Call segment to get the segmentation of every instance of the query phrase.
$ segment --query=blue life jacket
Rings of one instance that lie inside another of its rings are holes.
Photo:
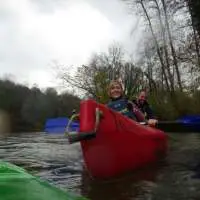
[[[120,98],[120,99],[110,101],[110,102],[106,105],[110,108],[118,112],[119,112],[124,115],[134,120],[136,120],[136,117],[132,110],[128,109],[128,100],[124,98]]]

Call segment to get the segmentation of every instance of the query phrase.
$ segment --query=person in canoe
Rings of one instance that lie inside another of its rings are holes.
[[[110,100],[107,105],[110,108],[121,113],[126,116],[136,121],[140,122],[144,122],[145,120],[145,116],[142,112],[137,106],[137,105],[124,96],[124,93],[122,85],[120,81],[116,80],[115,80],[111,82],[108,88],[108,94],[110,98]],[[148,119],[147,121],[148,125],[152,126],[156,126],[155,125],[157,121],[153,119]]]
[[[154,125],[158,122],[157,121],[153,112],[147,100],[147,95],[145,91],[143,89],[139,94],[137,99],[136,99],[132,101],[140,110],[144,115],[146,120],[147,120],[151,123],[150,124]]]
[[[112,80],[108,88],[108,94],[110,98],[110,100],[107,105],[110,108],[116,111],[121,113],[126,116],[136,121],[137,121],[137,117],[133,111],[132,106],[132,102],[129,101],[124,95],[123,88],[121,82],[117,80],[114,80],[113,82]]]

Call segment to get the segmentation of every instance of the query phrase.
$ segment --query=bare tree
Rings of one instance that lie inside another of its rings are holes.
[[[124,0],[131,8],[139,6],[140,10],[140,15],[144,20],[147,25],[152,36],[153,43],[151,47],[155,46],[159,63],[153,63],[157,65],[153,70],[161,71],[160,77],[163,79],[167,90],[173,93],[177,87],[181,92],[185,86],[186,80],[185,76],[186,75],[182,76],[185,72],[189,71],[191,67],[196,69],[196,67],[199,68],[199,39],[196,30],[193,30],[193,42],[194,46],[192,52],[191,52],[191,48],[186,48],[183,45],[187,39],[187,35],[191,34],[192,26],[191,19],[187,5],[185,0]],[[188,58],[188,63],[190,59],[193,63],[190,65],[185,65],[186,56],[183,55],[183,52],[187,49],[190,51],[192,55]],[[149,76],[150,68],[149,62],[148,58],[144,64],[147,68],[146,71]],[[144,35],[143,40],[149,40],[149,34]],[[182,51],[181,58],[179,48],[181,47]],[[196,58],[194,58],[194,51],[196,51]],[[141,57],[148,55],[143,53]],[[145,46],[143,49],[144,53],[146,51]],[[148,45],[145,41],[143,45]],[[159,70],[158,65],[160,65],[160,70]]]
[[[150,30],[152,34],[153,38],[156,48],[157,53],[159,58],[162,70],[162,71],[166,85],[168,91],[172,91],[170,89],[170,85],[169,85],[167,76],[165,70],[165,66],[161,51],[160,46],[159,48],[159,44],[154,31],[153,28],[153,26],[149,15],[145,7],[143,0],[141,0],[136,2],[140,3],[141,6],[144,12],[146,18],[148,22]]]
[[[167,7],[165,1],[166,0],[161,0],[163,7],[164,11],[165,21],[166,26],[169,39],[170,47],[171,47],[171,51],[173,59],[173,61],[177,77],[178,85],[179,85],[179,89],[182,91],[183,88],[182,87],[181,78],[179,70],[178,63],[176,56],[175,48],[174,47],[171,33],[169,23],[167,12]]]
[[[160,25],[161,32],[162,36],[163,46],[162,48],[164,52],[165,61],[166,65],[166,68],[168,75],[171,88],[172,91],[174,91],[174,78],[172,74],[170,69],[170,65],[168,49],[166,34],[166,28],[163,22],[162,18],[162,14],[161,9],[157,0],[153,0],[153,1],[155,4],[154,8],[155,8],[158,14],[158,17]]]

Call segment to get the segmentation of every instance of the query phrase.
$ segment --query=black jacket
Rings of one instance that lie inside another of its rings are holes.
[[[155,119],[155,117],[151,108],[150,107],[149,103],[145,100],[144,101],[142,104],[139,100],[133,100],[132,102],[138,107],[145,116],[146,119]]]

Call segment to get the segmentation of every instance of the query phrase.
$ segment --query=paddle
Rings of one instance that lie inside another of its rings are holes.
[[[196,122],[197,123],[186,123],[179,121],[158,121],[155,127],[156,128],[162,130],[166,132],[178,132],[182,133],[185,132],[183,133],[192,132],[200,132],[196,127],[199,126],[200,128],[200,123]],[[141,125],[148,125],[148,123],[146,122],[140,122]]]

